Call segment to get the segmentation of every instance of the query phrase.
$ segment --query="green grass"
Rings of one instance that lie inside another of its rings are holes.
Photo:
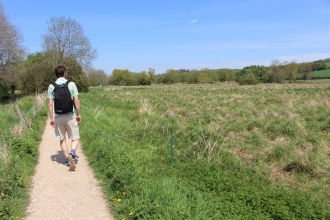
[[[313,72],[314,76],[319,77],[330,77],[330,69],[324,69],[326,70],[321,70],[315,71]]]
[[[276,219],[330,219],[329,199],[330,149],[330,119],[328,115],[330,84],[299,84],[242,86],[232,83],[225,83],[216,85],[186,85],[127,87],[107,87],[100,89],[91,89],[90,93],[80,95],[84,120],[80,127],[82,144],[91,165],[101,182],[115,216],[119,219]],[[171,130],[175,131],[174,163],[170,165],[169,161]]]
[[[326,62],[327,68],[330,68],[330,62]]]
[[[294,83],[301,84],[328,84],[330,83],[329,79],[313,79],[311,80],[298,80]]]
[[[25,210],[29,202],[28,195],[28,191],[38,156],[38,147],[44,127],[47,114],[47,107],[45,104],[42,108],[40,101],[34,97],[31,96],[22,98],[19,102],[11,104],[0,105],[0,219],[21,219],[25,214]],[[21,113],[26,122],[20,124],[15,105],[18,105]]]

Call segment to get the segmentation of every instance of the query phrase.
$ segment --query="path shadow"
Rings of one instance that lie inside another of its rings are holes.
[[[53,155],[50,156],[51,160],[60,164],[63,164],[64,165],[66,159],[63,153],[61,152],[63,151],[57,151],[57,153]],[[78,157],[77,153],[74,160],[76,165],[77,165],[79,160],[79,155]]]

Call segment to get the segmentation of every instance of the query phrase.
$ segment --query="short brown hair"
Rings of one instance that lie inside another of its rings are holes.
[[[67,70],[64,66],[57,66],[57,68],[55,68],[55,73],[57,77],[63,77]]]

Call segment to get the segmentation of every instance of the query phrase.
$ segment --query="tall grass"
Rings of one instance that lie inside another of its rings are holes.
[[[329,142],[329,102],[330,84],[307,84],[239,86],[233,82],[215,85],[182,85],[138,87],[110,87],[99,89],[91,89],[90,93],[81,95],[82,109],[85,120],[80,126],[83,146],[91,164],[102,184],[117,218],[136,219],[325,219],[330,218],[329,203],[329,181],[330,167]],[[172,130],[175,131],[174,165],[169,164],[169,146]],[[101,113],[95,110],[102,109]]]
[[[38,151],[38,147],[44,127],[45,121],[47,114],[47,109],[45,105],[45,94],[39,94],[41,95],[25,97],[13,103],[0,105],[0,219],[21,219],[24,215],[25,209],[28,203],[28,189],[30,185],[31,175],[33,174],[34,168],[37,162]]]

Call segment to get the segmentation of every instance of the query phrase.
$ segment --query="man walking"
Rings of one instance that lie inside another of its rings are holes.
[[[51,127],[55,128],[55,133],[56,139],[60,140],[60,146],[64,155],[66,159],[65,164],[70,167],[70,170],[75,170],[76,166],[73,159],[75,158],[77,146],[78,146],[79,132],[78,125],[81,121],[80,109],[80,105],[78,97],[78,91],[75,82],[68,82],[66,78],[67,76],[67,69],[63,66],[59,66],[55,69],[55,73],[58,78],[55,82],[49,85],[48,90],[48,94],[49,102],[48,107]],[[70,153],[68,150],[65,137],[67,132],[68,138],[72,141]]]

